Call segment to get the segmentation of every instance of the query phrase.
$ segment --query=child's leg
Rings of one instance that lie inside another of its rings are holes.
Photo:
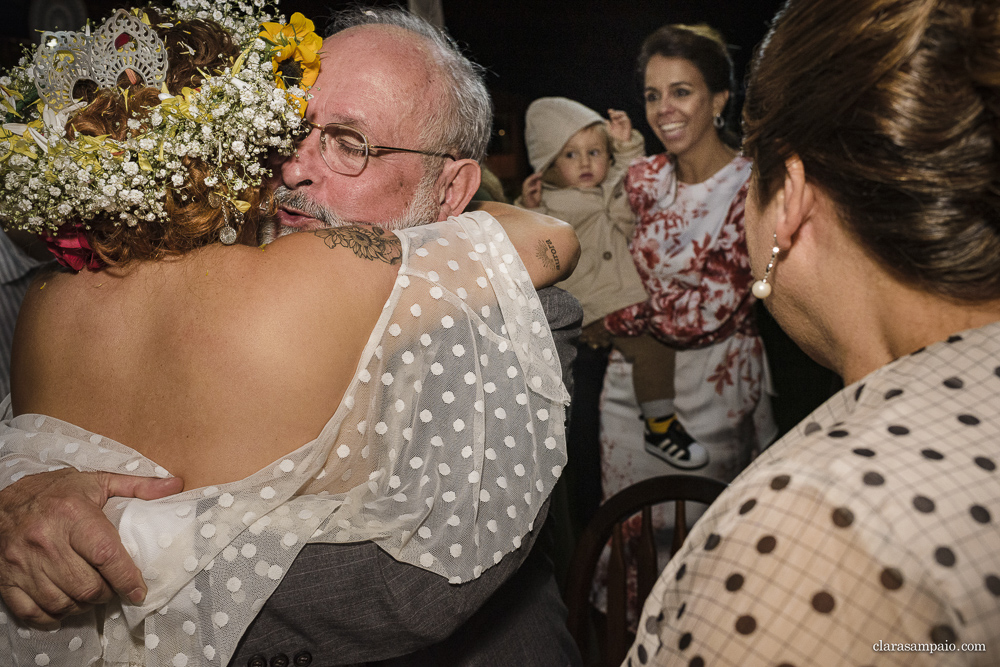
[[[633,366],[633,383],[636,397],[645,418],[656,418],[667,417],[673,414],[675,355],[675,351],[648,334],[632,338],[615,337],[613,344]]]
[[[673,400],[675,396],[674,382],[675,362],[675,351],[648,334],[639,337],[614,339],[614,344],[632,365],[634,390],[645,421],[645,438],[647,451],[675,466],[683,469],[697,469],[708,463],[707,451],[693,440],[676,418]]]

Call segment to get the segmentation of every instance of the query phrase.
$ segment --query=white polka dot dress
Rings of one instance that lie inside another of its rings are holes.
[[[112,604],[66,620],[57,632],[37,632],[19,624],[0,605],[0,655],[14,655],[24,665],[86,665],[101,658],[109,665],[226,665],[242,633],[276,587],[304,543],[373,541],[398,560],[435,572],[456,584],[474,579],[519,546],[565,465],[564,409],[568,401],[553,340],[530,278],[501,226],[491,216],[478,211],[435,224],[396,232],[402,242],[402,261],[396,283],[339,407],[319,436],[240,482],[194,490],[159,501],[113,499],[106,508],[150,587],[142,608]],[[28,474],[68,467],[164,477],[170,473],[128,447],[55,419],[37,415],[10,416],[9,407],[0,428],[0,488]]]
[[[625,665],[755,666],[1000,665],[1000,425],[1000,323],[962,333],[889,364],[837,394],[754,462],[704,515],[660,577],[644,607],[638,636]]]

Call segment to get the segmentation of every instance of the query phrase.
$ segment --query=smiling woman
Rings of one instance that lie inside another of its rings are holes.
[[[667,151],[632,162],[624,185],[637,221],[630,248],[632,257],[649,299],[609,315],[603,322],[613,335],[638,337],[647,332],[677,351],[673,382],[675,419],[657,431],[651,424],[641,433],[631,378],[644,372],[643,366],[612,355],[605,381],[605,402],[602,420],[602,460],[605,497],[643,479],[671,472],[699,459],[699,474],[728,483],[749,463],[753,452],[767,446],[775,435],[763,347],[754,319],[750,266],[745,243],[743,219],[750,165],[727,141],[725,114],[731,97],[732,63],[721,35],[706,26],[666,25],[647,37],[638,59],[638,69],[643,78],[647,121]]]
[[[625,186],[638,219],[631,246],[632,256],[650,299],[607,316],[604,323],[614,335],[635,336],[648,332],[678,350],[675,377],[677,425],[662,440],[646,441],[646,451],[669,462],[672,450],[705,451],[709,462],[704,474],[729,482],[749,461],[752,449],[766,447],[774,433],[764,378],[764,352],[753,320],[750,268],[744,241],[743,210],[751,162],[739,156],[728,142],[725,119],[733,78],[731,61],[721,36],[706,26],[666,25],[649,36],[642,47],[637,65],[643,77],[647,121],[667,152],[635,161],[630,168]],[[605,425],[608,465],[614,468],[605,478],[624,478],[626,484],[648,475],[665,472],[614,454],[617,449],[630,449],[615,425]],[[610,372],[608,382],[613,384],[620,374]]]

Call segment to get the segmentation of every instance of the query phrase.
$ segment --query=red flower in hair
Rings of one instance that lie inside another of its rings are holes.
[[[81,223],[62,225],[54,234],[46,234],[42,237],[49,250],[60,264],[76,272],[86,268],[90,270],[98,270],[107,266],[95,252],[87,240],[84,227]]]

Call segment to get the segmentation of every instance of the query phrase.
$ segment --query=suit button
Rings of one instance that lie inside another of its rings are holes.
[[[282,653],[275,656],[271,658],[270,663],[270,667],[289,667],[289,661],[288,656]]]
[[[312,658],[311,654],[307,651],[301,651],[295,655],[294,660],[294,665],[297,667],[306,667],[312,663]]]
[[[248,660],[247,667],[267,667],[267,662],[264,656],[260,655],[254,655]]]
[[[609,251],[605,251],[603,254],[603,259],[608,260],[612,259],[612,253]]]

